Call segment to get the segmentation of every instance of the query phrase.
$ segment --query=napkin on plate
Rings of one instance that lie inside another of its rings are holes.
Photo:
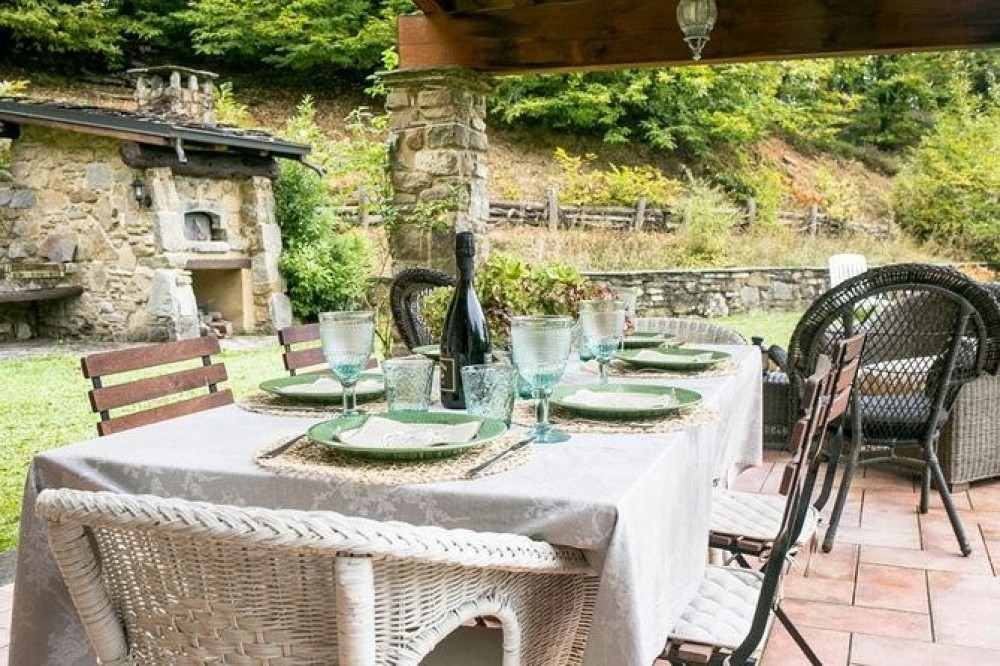
[[[622,392],[599,392],[586,389],[580,389],[574,393],[567,395],[560,401],[568,404],[589,407],[597,407],[601,408],[610,406],[643,409],[650,408],[669,407],[678,403],[674,395],[666,394],[659,395],[653,394]]]
[[[312,395],[339,394],[343,391],[340,382],[329,377],[319,377],[314,382],[308,383],[289,385],[281,389],[282,393],[290,395]],[[383,387],[383,383],[379,380],[369,379],[371,380],[361,380],[356,385],[356,390],[366,391]]]
[[[405,423],[373,415],[359,428],[341,432],[336,439],[350,445],[383,448],[416,447],[442,443],[455,444],[468,442],[475,438],[481,426],[481,421],[474,421],[452,425],[427,423]]]
[[[679,354],[672,354],[668,352],[649,350],[642,350],[635,355],[635,360],[647,362],[669,363],[682,364],[705,363],[712,361],[712,352],[707,352],[695,355]]]

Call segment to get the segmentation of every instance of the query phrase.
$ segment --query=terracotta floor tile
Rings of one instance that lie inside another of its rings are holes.
[[[923,613],[929,613],[926,573],[922,570],[867,564],[859,564],[858,575],[854,603],[859,606]]]
[[[911,508],[897,505],[882,505],[866,500],[862,509],[861,527],[867,528],[884,529],[898,531],[905,531],[912,530],[915,534],[918,530],[918,518],[919,514],[915,506]]]
[[[947,644],[1000,649],[1000,633],[997,629],[1000,624],[1000,579],[993,576],[970,575],[947,572],[931,571],[928,575],[932,615],[934,619],[935,642]]]
[[[842,526],[838,529],[836,540],[845,543],[911,549],[920,550],[921,543],[918,529],[914,526],[912,530],[899,531],[879,528],[866,529],[847,526]]]
[[[746,470],[737,476],[731,485],[731,489],[748,492],[759,492],[771,471],[771,465],[765,464],[766,465],[751,468]]]
[[[925,614],[846,605],[793,599],[786,599],[782,606],[797,626],[807,626],[852,632],[866,631],[873,634],[927,641],[931,641],[931,628],[929,616]]]
[[[978,512],[971,512],[976,522],[979,524],[980,530],[984,539],[992,541],[1000,541],[1000,512]]]
[[[981,546],[968,557],[962,557],[956,544],[952,550],[922,550],[863,545],[861,549],[861,562],[865,563],[942,571],[979,574],[992,574],[992,568],[988,558]]]
[[[818,577],[849,581],[853,583],[855,579],[858,560],[859,546],[852,544],[843,543],[836,545],[830,553],[824,553],[818,550],[813,556],[809,566],[808,577]]]
[[[880,506],[892,505],[909,507],[916,511],[919,501],[919,490],[873,488],[865,491],[865,498]],[[965,510],[973,509],[968,492],[952,493],[952,498],[957,508]],[[939,493],[933,489],[928,503],[931,508],[943,508]]]
[[[851,664],[857,666],[887,666],[891,665],[920,666],[943,666],[955,664],[1000,664],[1000,651],[911,641],[903,639],[857,634],[852,636]]]
[[[784,580],[784,593],[786,598],[845,604],[851,604],[854,596],[854,586],[851,581],[813,576],[806,577],[800,576],[787,576]]]
[[[761,487],[760,492],[776,494],[780,492],[781,483],[784,473],[784,465],[775,465],[768,475]]]
[[[990,540],[985,542],[985,546],[993,568],[993,574],[996,576],[1000,576],[1000,540]]]
[[[843,666],[847,664],[850,648],[850,634],[846,632],[797,626],[809,645],[814,651],[825,666]],[[771,634],[761,661],[761,666],[808,666],[809,662],[800,649],[781,624],[775,621]]]
[[[930,509],[928,513],[919,516],[922,544],[925,549],[932,551],[950,551],[958,549],[958,542],[946,512],[942,509]],[[967,536],[974,550],[982,550],[982,536],[979,521],[979,516],[976,512],[960,511],[959,515]]]

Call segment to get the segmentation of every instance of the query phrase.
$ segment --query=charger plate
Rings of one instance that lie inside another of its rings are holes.
[[[343,398],[342,387],[332,374],[328,373],[306,374],[276,378],[264,381],[259,386],[261,390],[288,400],[312,403],[340,403]],[[381,374],[368,372],[360,375],[355,390],[355,395],[358,402],[370,401],[384,394],[384,385]],[[316,380],[328,380],[328,384],[320,391],[309,392],[300,390],[318,381]]]
[[[698,405],[702,399],[702,395],[695,391],[678,387],[664,386],[648,384],[609,384],[605,385],[575,385],[559,386],[554,389],[550,400],[552,404],[574,414],[594,419],[609,419],[616,420],[639,419],[660,417],[682,409]],[[628,394],[661,396],[673,394],[676,400],[673,404],[652,406],[631,406],[617,402],[613,394]],[[600,405],[581,404],[568,399],[580,390],[610,394],[608,404]]]
[[[484,419],[463,414],[440,412],[387,412],[377,414],[348,417],[340,417],[311,426],[307,434],[311,441],[340,452],[363,458],[389,460],[423,460],[447,457],[485,445],[507,432],[506,423],[496,419]],[[339,440],[340,434],[361,427],[370,416],[378,416],[405,424],[432,424],[451,425],[473,422],[482,422],[477,435],[471,441],[435,446],[390,447],[349,444]]]
[[[675,335],[670,333],[661,333],[653,331],[637,331],[629,335],[624,337],[622,345],[624,349],[636,349],[656,347],[675,338]]]
[[[438,360],[440,356],[440,344],[430,344],[414,347],[412,350],[413,353],[425,356],[434,360]]]
[[[731,359],[731,355],[727,352],[698,349],[686,347],[661,347],[655,350],[625,350],[614,353],[614,358],[642,368],[653,368],[680,371],[694,371],[707,369]],[[641,358],[640,354],[647,357],[652,352],[662,358]]]

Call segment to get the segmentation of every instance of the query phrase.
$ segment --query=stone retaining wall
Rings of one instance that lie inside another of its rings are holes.
[[[640,288],[637,311],[644,316],[726,316],[757,311],[791,311],[804,310],[815,298],[828,289],[828,268],[775,268],[735,268],[729,269],[583,272],[584,277],[589,280],[605,282],[618,286]]]

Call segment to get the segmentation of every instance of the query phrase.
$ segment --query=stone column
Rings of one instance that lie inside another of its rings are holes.
[[[390,117],[390,163],[394,206],[398,214],[389,237],[395,272],[409,266],[429,266],[454,273],[454,234],[458,231],[476,231],[480,261],[489,250],[485,233],[489,210],[485,100],[492,87],[489,77],[461,67],[423,70],[400,70],[382,74],[382,80],[390,89],[386,104]]]

